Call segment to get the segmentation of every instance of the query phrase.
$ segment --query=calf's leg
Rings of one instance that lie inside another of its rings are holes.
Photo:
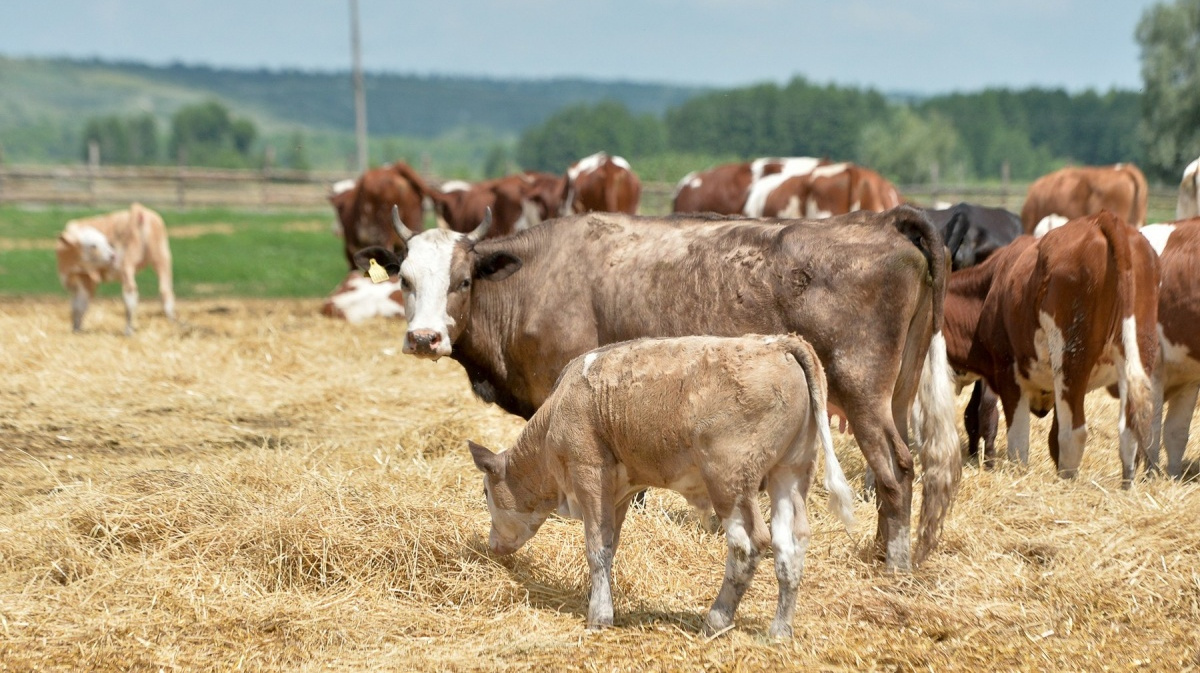
[[[1171,396],[1163,428],[1163,439],[1167,455],[1167,471],[1170,476],[1177,478],[1182,477],[1183,467],[1183,458],[1188,441],[1190,425],[1200,389],[1200,383],[1194,383],[1180,389]]]
[[[598,630],[613,624],[613,605],[611,584],[612,564],[615,551],[616,529],[616,512],[613,500],[612,479],[603,468],[590,466],[574,469],[572,474],[584,524],[585,552],[590,572],[590,587],[587,626],[588,630]]]
[[[758,549],[752,540],[751,533],[755,528],[755,518],[761,519],[751,490],[750,497],[742,496],[724,519],[728,550],[724,579],[721,589],[704,622],[703,633],[708,636],[718,633],[730,626],[735,612],[753,576],[759,557]]]
[[[134,330],[133,325],[133,320],[134,314],[138,300],[138,290],[134,273],[132,269],[124,269],[122,275],[122,294],[125,307],[126,322],[125,335],[132,335]]]
[[[92,289],[84,284],[75,286],[71,302],[72,324],[73,332],[78,332],[82,331],[82,321],[88,307],[92,293]]]
[[[769,631],[772,637],[791,638],[797,591],[803,575],[803,563],[810,536],[810,530],[805,508],[805,500],[801,480],[794,469],[779,467],[768,476],[768,491],[772,505],[770,526],[775,568],[778,585],[778,597],[777,610]]]
[[[161,263],[157,273],[158,279],[160,296],[163,304],[163,310],[168,319],[172,320],[176,320],[175,307],[175,295],[173,291],[173,279],[170,256],[169,256]]]

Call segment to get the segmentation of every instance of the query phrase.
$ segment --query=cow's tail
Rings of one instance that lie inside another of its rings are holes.
[[[622,196],[631,191],[632,186],[628,184],[629,178],[627,171],[621,170],[617,167],[609,159],[610,170],[616,169],[614,179],[612,185],[612,189],[605,189],[605,201],[606,211],[614,213],[623,212],[621,206]]]
[[[922,444],[920,450],[922,469],[922,503],[918,531],[918,546],[913,560],[918,564],[936,547],[945,521],[957,493],[962,468],[958,434],[955,421],[956,409],[952,371],[949,365],[945,338],[942,332],[943,312],[949,272],[944,244],[939,233],[921,212],[906,206],[896,208],[896,227],[903,233],[925,254],[929,267],[928,281],[932,289],[931,316],[932,337],[926,352],[917,391],[917,403],[921,408],[919,432]]]
[[[1117,272],[1117,313],[1120,324],[1120,347],[1123,357],[1123,365],[1118,373],[1119,389],[1123,380],[1125,393],[1124,408],[1125,421],[1141,447],[1149,446],[1153,408],[1153,398],[1150,380],[1144,369],[1137,338],[1138,332],[1135,315],[1136,297],[1136,279],[1133,268],[1132,252],[1128,237],[1117,217],[1107,210],[1097,214],[1097,223],[1107,241]]]
[[[853,507],[855,500],[855,495],[847,480],[834,451],[832,436],[827,411],[827,382],[823,368],[812,346],[802,338],[792,335],[789,342],[789,351],[804,372],[807,381],[812,423],[816,423],[818,439],[822,447],[825,465],[824,485],[829,495],[829,510],[840,520],[849,532],[853,531],[854,523]]]

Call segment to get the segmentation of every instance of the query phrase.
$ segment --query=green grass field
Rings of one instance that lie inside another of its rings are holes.
[[[316,297],[326,295],[346,274],[341,241],[331,234],[332,210],[272,212],[220,209],[159,210],[166,222],[172,251],[176,292],[180,298],[231,296],[252,297]],[[53,246],[67,220],[106,211],[101,209],[0,206],[0,295],[51,295],[64,293],[57,277]],[[139,293],[146,299],[157,295],[157,279],[149,268],[138,274]],[[101,296],[119,297],[119,285],[110,283],[101,286]]]

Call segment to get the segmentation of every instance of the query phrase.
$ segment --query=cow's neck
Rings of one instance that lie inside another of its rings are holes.
[[[994,264],[985,264],[953,272],[950,276],[944,303],[944,316],[943,329],[947,343],[947,354],[951,365],[957,369],[967,369],[966,364],[971,358],[970,353],[980,321],[985,301],[991,288],[994,275]]]

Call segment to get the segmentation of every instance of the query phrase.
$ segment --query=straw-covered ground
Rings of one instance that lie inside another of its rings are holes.
[[[791,642],[774,642],[766,636],[777,592],[770,559],[764,561],[730,632],[708,641],[697,633],[721,579],[724,538],[704,531],[678,496],[655,491],[644,510],[631,513],[615,564],[616,626],[597,635],[584,632],[587,582],[580,523],[551,519],[529,545],[511,558],[491,558],[486,550],[487,517],[479,479],[464,446],[468,437],[499,449],[514,440],[523,422],[474,400],[457,363],[420,361],[398,353],[402,323],[379,320],[355,327],[317,316],[315,301],[224,300],[182,303],[180,325],[167,322],[152,299],[143,303],[138,334],[124,339],[118,300],[97,301],[83,335],[70,334],[67,299],[0,300],[0,670],[429,670],[775,670],[791,668],[841,670],[1177,670],[1196,667],[1200,633],[1200,495],[1195,484],[1143,479],[1129,493],[1119,490],[1115,406],[1102,392],[1089,399],[1091,438],[1080,479],[1064,484],[1053,476],[1045,446],[1048,421],[1035,422],[1031,467],[983,472],[969,465],[940,549],[912,575],[891,576],[864,553],[874,529],[873,505],[858,503],[859,528],[849,537],[824,510],[824,494],[818,484],[811,507],[814,529]],[[851,480],[861,487],[862,461],[851,440],[840,437],[838,452]]]

